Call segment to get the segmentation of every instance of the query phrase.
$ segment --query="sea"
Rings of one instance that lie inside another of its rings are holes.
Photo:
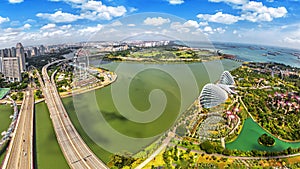
[[[246,44],[232,43],[214,42],[210,43],[196,42],[185,42],[189,47],[196,48],[206,49],[218,51],[222,53],[228,54],[235,55],[237,59],[245,61],[254,62],[273,62],[280,63],[294,67],[300,68],[300,49],[295,49],[280,47],[266,46],[262,45]]]

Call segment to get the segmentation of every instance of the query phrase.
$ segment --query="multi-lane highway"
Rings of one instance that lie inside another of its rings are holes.
[[[33,162],[33,151],[32,147],[33,133],[33,124],[34,102],[34,98],[33,91],[30,89],[25,93],[23,103],[20,110],[19,117],[14,134],[11,141],[7,157],[6,162],[3,167],[3,168],[14,169],[31,169],[34,167]]]
[[[74,127],[65,109],[55,86],[54,82],[51,81],[47,72],[47,68],[52,64],[60,62],[61,61],[57,61],[47,65],[43,67],[42,71],[43,81],[40,77],[40,83],[43,88],[43,92],[50,114],[58,142],[65,157],[70,167],[76,169],[87,168],[91,169],[98,168],[96,169],[108,168],[89,148],[82,139]]]

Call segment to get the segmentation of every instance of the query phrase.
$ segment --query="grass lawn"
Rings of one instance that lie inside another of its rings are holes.
[[[2,131],[7,131],[8,128],[10,123],[11,123],[11,119],[8,117],[13,114],[13,109],[10,104],[8,105],[0,105],[0,133],[4,132]],[[0,164],[1,164],[5,156],[5,152],[1,153],[0,154]],[[0,136],[1,139],[3,137],[1,136]]]
[[[11,118],[10,120],[9,116],[12,115],[13,111],[13,109],[10,104],[8,105],[0,105],[0,133],[7,130],[9,126],[10,122],[11,124]]]
[[[57,141],[55,134],[46,104],[43,102],[35,105],[35,109],[36,115],[35,114],[36,132],[36,147],[37,167],[40,169],[51,169],[55,168],[60,169],[64,169],[69,168],[69,167],[66,160],[65,159]]]
[[[266,131],[250,118],[249,118],[245,120],[244,125],[240,134],[236,140],[230,143],[226,144],[226,148],[231,149],[235,149],[245,151],[257,150],[266,151],[281,151],[287,149],[288,147],[295,148],[300,147],[300,142],[296,143],[291,143],[285,142],[276,138],[272,136],[275,140],[275,145],[270,147],[264,146],[259,144],[257,140],[262,134],[267,133]]]

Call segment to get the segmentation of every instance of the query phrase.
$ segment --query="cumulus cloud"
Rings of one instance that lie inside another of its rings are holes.
[[[80,16],[69,13],[65,13],[61,11],[58,11],[52,14],[46,13],[38,13],[36,16],[41,18],[50,20],[51,21],[56,23],[69,22],[73,22],[81,18],[80,17]]]
[[[285,37],[283,40],[283,42],[291,44],[296,44],[300,45],[300,39],[298,38],[289,37]]]
[[[98,20],[98,19],[103,20],[110,20],[115,17],[119,17],[124,15],[127,11],[125,7],[123,6],[115,6],[117,7],[112,6],[108,6],[104,4],[100,1],[88,0],[51,0],[54,1],[63,1],[69,3],[71,3],[73,8],[77,8],[81,10],[79,14],[75,14],[67,13],[60,11],[58,11],[52,14],[46,13],[38,13],[36,16],[49,20],[56,23],[67,22],[73,22],[79,19]]]
[[[26,29],[30,29],[32,26],[29,24],[27,23],[23,25],[23,28]]]
[[[156,17],[150,18],[152,17],[148,17],[144,20],[144,24],[147,25],[158,26],[168,23],[170,23],[170,19],[168,18]]]
[[[177,22],[175,22],[171,23],[171,24],[170,28],[178,31],[179,32],[190,32],[191,29],[199,28],[200,24],[196,21],[193,20],[189,20],[183,23]]]
[[[19,33],[24,33],[23,31],[30,29],[32,26],[29,24],[28,23],[24,24],[24,25],[20,27],[16,27],[12,28],[11,27],[4,29],[4,32],[6,33],[7,36],[7,34],[12,35],[17,35]],[[4,37],[5,35],[5,34],[3,35]]]
[[[178,5],[184,3],[184,0],[168,0],[170,4],[174,5]]]
[[[208,26],[204,27],[203,31],[208,33],[213,34],[213,30],[212,27]]]
[[[56,28],[56,24],[50,23],[48,24],[43,26],[39,29],[44,30]]]
[[[199,22],[199,26],[207,26],[208,24],[208,22]]]
[[[251,1],[241,0],[209,0],[212,2],[224,2],[232,4],[234,9],[240,9],[241,11],[241,15],[237,16],[229,14],[224,14],[221,12],[216,12],[218,13],[212,15],[208,14],[198,14],[197,17],[201,19],[209,22],[213,22],[227,24],[232,24],[237,22],[240,20],[246,20],[252,22],[262,22],[264,21],[269,22],[273,20],[275,18],[279,18],[284,17],[286,16],[288,12],[286,8],[284,7],[269,7],[265,6],[262,2]]]
[[[9,3],[13,3],[13,4],[17,3],[21,3],[25,0],[9,0]]]
[[[193,27],[198,28],[199,26],[198,22],[193,20],[190,20],[186,21],[183,25],[183,26],[188,27]]]
[[[217,12],[217,13],[213,15],[207,14],[198,14],[197,17],[206,21],[211,22],[226,24],[232,24],[238,22],[240,19],[240,17],[229,14],[224,14],[221,12]]]
[[[77,31],[81,34],[85,34],[88,33],[88,34],[92,33],[96,33],[97,32],[103,28],[103,25],[99,24],[96,26],[92,26],[81,29],[80,29]]]
[[[101,19],[110,20],[114,17],[119,17],[124,15],[127,11],[125,7],[123,6],[116,6],[116,7],[104,5],[101,1],[92,1],[90,0],[80,5],[76,6],[76,8],[80,8],[81,10],[85,12],[85,13],[82,14],[82,16],[89,14],[89,17],[84,17],[91,20],[93,19],[91,18]]]
[[[287,12],[288,13],[286,8],[284,7],[280,7],[276,8],[272,7],[268,7],[262,4],[262,2],[250,1],[248,3],[241,6],[240,9],[242,9],[243,13],[241,16],[241,18],[252,22],[263,21],[271,21],[275,18],[280,18],[286,16]]]
[[[110,24],[112,26],[122,26],[123,25],[121,21],[120,23],[119,19],[118,21],[116,21]]]
[[[222,34],[226,32],[226,30],[220,27],[219,27],[215,29],[214,30],[214,31],[219,33]]]
[[[0,24],[4,23],[5,22],[9,22],[11,20],[7,17],[5,18],[0,16]]]
[[[72,25],[69,24],[67,25],[60,26],[60,29],[64,30],[68,30],[68,29],[72,28]]]
[[[182,33],[183,33],[186,32],[184,33],[190,32],[190,29],[182,24],[183,23],[178,22],[175,22],[171,23],[171,24],[170,28]]]

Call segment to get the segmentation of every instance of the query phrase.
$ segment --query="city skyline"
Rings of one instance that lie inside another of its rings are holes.
[[[177,0],[151,0],[146,3],[126,0],[118,1],[105,0],[101,1],[83,0],[46,0],[40,1],[34,0],[30,1],[26,0],[8,0],[0,2],[0,27],[1,39],[0,48],[6,48],[12,46],[18,42],[22,42],[26,46],[44,44],[55,44],[79,42],[89,40],[91,35],[96,32],[103,29],[104,25],[118,26],[122,28],[141,29],[146,29],[153,32],[162,32],[171,31],[188,34],[192,34],[200,32],[207,36],[210,41],[236,42],[245,43],[270,45],[294,48],[298,48],[300,44],[300,22],[296,22],[300,19],[300,11],[295,8],[300,5],[299,0],[287,0],[283,1],[275,0],[265,0],[261,1],[245,0],[211,0],[199,1]],[[119,21],[120,18],[127,17],[145,12],[155,12],[135,20],[131,19],[124,22]],[[173,21],[172,16],[182,18],[182,22]]]

